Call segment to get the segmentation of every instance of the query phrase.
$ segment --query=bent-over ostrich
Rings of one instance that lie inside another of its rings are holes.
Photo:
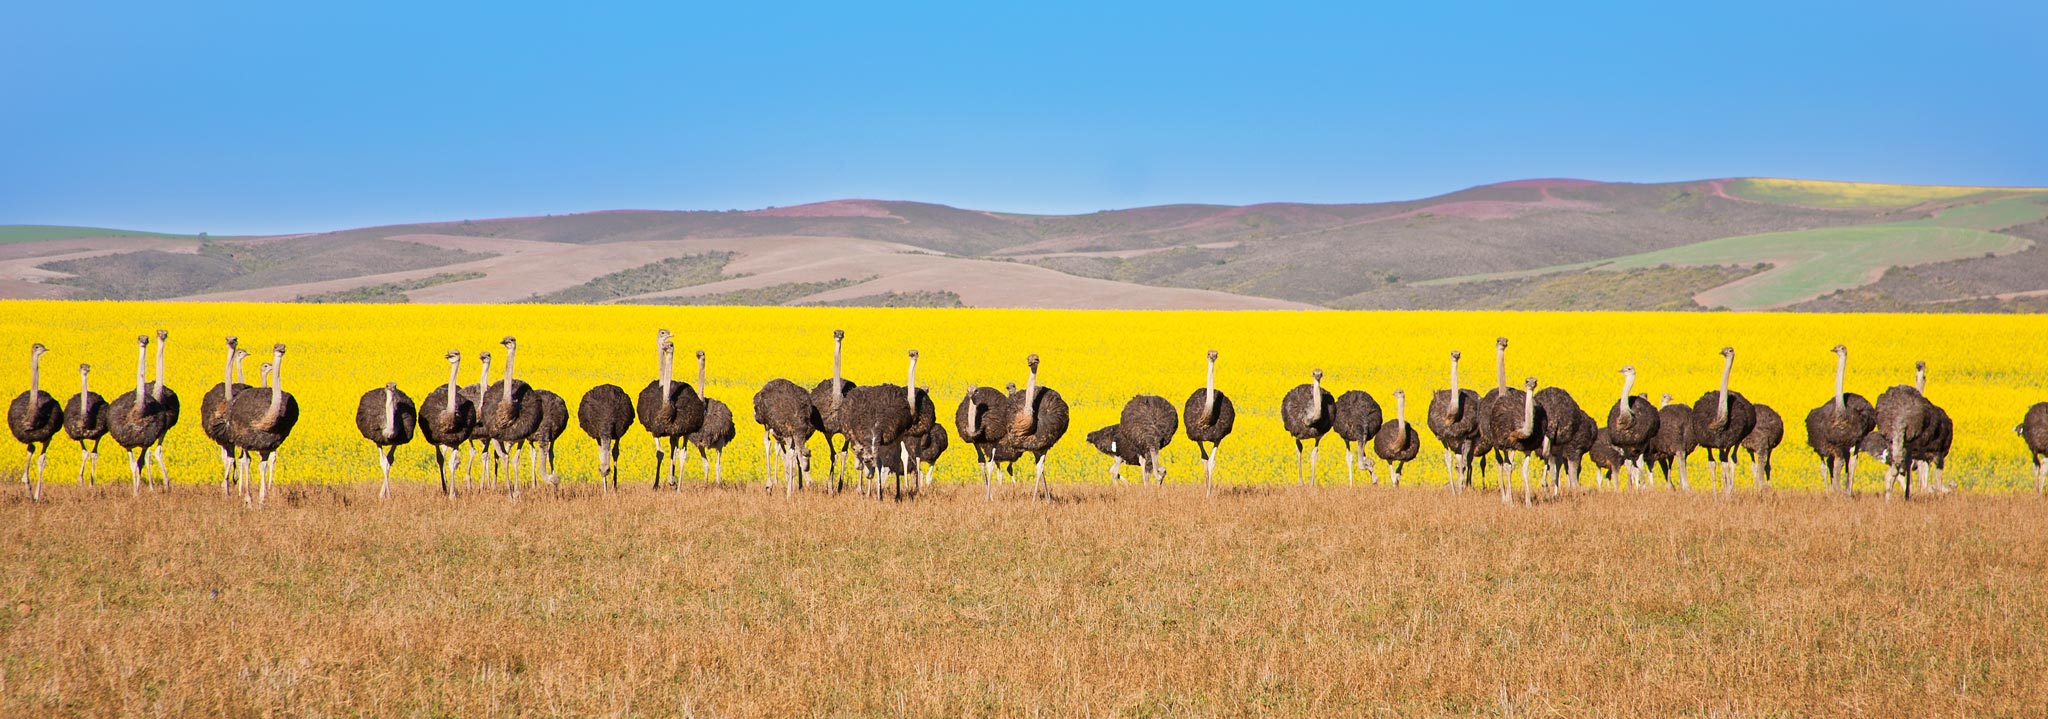
[[[30,486],[30,468],[34,469],[34,480],[31,490],[33,500],[40,501],[48,448],[52,439],[65,424],[63,407],[47,392],[40,388],[40,358],[48,349],[39,342],[30,347],[30,388],[16,397],[10,404],[8,418],[10,432],[17,441],[25,445],[28,455],[21,478],[25,486]]]
[[[434,449],[437,468],[439,472],[442,492],[452,500],[457,494],[453,477],[463,444],[467,442],[475,425],[477,408],[474,402],[458,384],[461,356],[459,350],[450,350],[444,355],[449,365],[448,383],[428,393],[421,404],[417,417],[419,432]]]
[[[227,411],[234,394],[251,388],[241,381],[241,366],[249,354],[238,347],[238,337],[228,335],[226,342],[228,352],[222,381],[207,390],[202,397],[200,420],[202,433],[219,447],[222,466],[221,484],[224,498],[229,495],[235,474],[237,449],[229,437],[227,419]],[[94,457],[96,465],[96,447]]]
[[[1346,451],[1347,485],[1355,485],[1355,470],[1362,465],[1371,472],[1374,485],[1379,482],[1379,474],[1367,445],[1375,441],[1380,428],[1384,424],[1381,406],[1373,396],[1361,390],[1348,390],[1337,396],[1331,408],[1331,428],[1344,443]]]
[[[995,471],[994,450],[1006,435],[1011,425],[1009,395],[993,387],[975,386],[964,395],[956,410],[955,427],[962,441],[975,448],[977,470],[984,482],[985,493],[989,499],[993,499],[993,476]]]
[[[1665,393],[1661,395],[1658,411],[1660,417],[1659,428],[1646,449],[1646,462],[1655,464],[1669,487],[1690,490],[1687,464],[1689,455],[1697,448],[1693,438],[1691,406],[1673,402],[1671,394]],[[1675,484],[1671,478],[1671,470],[1675,464],[1680,477]]]
[[[1622,395],[1609,410],[1606,419],[1606,441],[1620,456],[1627,471],[1629,486],[1640,486],[1648,469],[1644,459],[1649,445],[1659,430],[1660,420],[1658,409],[1645,398],[1632,394],[1637,372],[1632,364],[1621,369],[1623,380]],[[1610,473],[1618,489],[1622,474]],[[1602,481],[1596,477],[1596,483]]]
[[[792,497],[800,482],[799,478],[808,467],[803,467],[804,447],[815,430],[813,395],[788,379],[776,378],[769,381],[753,396],[753,418],[763,429],[764,465],[764,488],[772,492],[775,483],[777,459],[781,464],[781,474],[786,482],[786,495]]]
[[[79,392],[71,397],[65,405],[63,427],[68,438],[79,443],[81,454],[78,481],[79,486],[87,486],[87,467],[91,466],[91,480],[96,484],[97,476],[96,464],[99,442],[108,433],[107,414],[108,405],[102,396],[90,390],[89,383],[90,365],[83,364],[79,366],[81,384]]]
[[[722,485],[722,451],[737,434],[730,409],[723,402],[707,397],[708,387],[706,376],[706,353],[702,350],[697,350],[696,355],[698,362],[698,377],[697,390],[705,404],[704,418],[698,429],[687,436],[687,442],[696,447],[703,465],[705,479],[710,482],[713,478],[713,456],[715,456],[717,467],[716,482]]]
[[[259,486],[257,502],[266,502],[268,490],[274,482],[276,452],[288,438],[299,416],[299,407],[294,396],[282,389],[282,360],[286,352],[286,345],[274,344],[269,392],[239,392],[229,408],[230,438],[245,455],[253,454],[258,458]]]
[[[1847,346],[1838,344],[1831,351],[1837,356],[1834,390],[1832,398],[1809,412],[1805,419],[1807,442],[1823,463],[1829,490],[1851,493],[1853,477],[1853,458],[1861,442],[1876,427],[1876,410],[1869,400],[1857,394],[1844,392],[1847,360]]]
[[[1629,457],[1611,441],[1610,427],[1600,427],[1595,430],[1593,443],[1588,449],[1587,456],[1594,464],[1596,486],[1605,486],[1609,478],[1619,487],[1624,471],[1633,472],[1634,468]]]
[[[541,464],[545,463],[545,478],[552,488],[559,489],[560,481],[555,469],[555,443],[566,430],[570,420],[566,401],[558,394],[546,389],[534,389],[533,393],[540,408],[540,420],[530,438],[534,445],[531,463],[535,474],[541,473]]]
[[[1045,477],[1046,456],[1068,429],[1069,423],[1068,405],[1057,391],[1049,387],[1040,386],[1037,380],[1039,357],[1036,353],[1026,356],[1029,375],[1025,389],[1011,394],[1010,401],[1012,408],[1010,430],[997,448],[998,458],[1009,453],[1011,464],[1024,453],[1031,453],[1035,459],[1033,499],[1052,498]]]
[[[1178,419],[1170,402],[1163,397],[1148,394],[1135,396],[1123,406],[1116,432],[1118,447],[1127,447],[1138,454],[1144,482],[1163,484],[1166,473],[1159,461],[1160,453],[1171,441],[1180,428]]]
[[[1458,367],[1462,352],[1451,351],[1450,389],[1436,390],[1432,395],[1427,414],[1427,426],[1443,446],[1448,483],[1454,492],[1471,483],[1472,463],[1482,451],[1479,427],[1479,409],[1480,395],[1474,390],[1460,388]]]
[[[591,388],[578,400],[577,419],[579,428],[595,442],[599,455],[598,462],[600,483],[606,492],[618,490],[617,464],[620,454],[619,441],[630,429],[634,421],[634,406],[624,389],[615,384],[606,383]]]
[[[366,392],[360,397],[355,417],[356,426],[360,434],[372,443],[376,452],[382,476],[379,499],[388,499],[390,492],[390,470],[398,448],[412,441],[417,425],[416,408],[412,399],[397,388],[396,383],[387,382],[384,387]]]
[[[1725,360],[1719,389],[1705,393],[1692,405],[1691,438],[1697,446],[1707,451],[1710,472],[1719,483],[1724,496],[1732,495],[1735,476],[1734,451],[1755,426],[1756,417],[1753,405],[1740,393],[1729,389],[1735,354],[1733,347],[1723,347],[1720,352]]]
[[[811,416],[816,431],[824,435],[828,456],[828,479],[834,482],[834,492],[844,485],[840,473],[846,452],[850,449],[852,438],[846,435],[839,411],[847,395],[859,385],[842,376],[842,353],[845,331],[836,328],[833,332],[832,378],[820,382],[808,394],[814,411]],[[835,436],[839,442],[835,446]]]
[[[1417,457],[1420,449],[1419,435],[1405,419],[1405,391],[1397,388],[1393,393],[1396,406],[1395,419],[1389,423],[1384,423],[1377,430],[1373,439],[1373,452],[1381,459],[1388,463],[1391,485],[1398,487],[1406,464]],[[1377,474],[1375,470],[1375,483],[1377,483]]]
[[[1110,424],[1085,434],[1085,442],[1112,459],[1110,470],[1112,484],[1126,484],[1121,472],[1122,467],[1127,464],[1142,466],[1146,460],[1144,454],[1133,444],[1122,443],[1119,433],[1119,424]]]
[[[1753,403],[1756,420],[1753,429],[1740,443],[1740,447],[1748,452],[1751,460],[1754,484],[1759,489],[1768,489],[1771,479],[1771,460],[1773,451],[1782,441],[1784,433],[1784,423],[1778,412],[1764,403]]]
[[[2030,406],[2023,416],[2022,422],[2015,427],[2015,433],[2021,437],[2030,454],[2030,464],[2036,478],[2037,494],[2048,493],[2048,402],[2039,402]]]
[[[1316,480],[1315,464],[1321,438],[1333,427],[1334,397],[1319,385],[1324,372],[1318,368],[1311,371],[1312,382],[1293,387],[1284,395],[1281,405],[1281,416],[1284,428],[1293,439],[1297,452],[1297,470],[1298,484],[1307,485]],[[1304,465],[1304,441],[1311,442]]]
[[[1544,451],[1546,469],[1555,483],[1553,487],[1567,483],[1574,488],[1579,487],[1579,478],[1585,458],[1596,442],[1598,430],[1595,420],[1581,408],[1572,407],[1575,417],[1567,430],[1552,439]]]
[[[1219,353],[1214,349],[1207,351],[1207,373],[1204,388],[1194,391],[1183,404],[1183,416],[1186,435],[1196,446],[1204,465],[1206,494],[1213,496],[1213,485],[1216,454],[1220,449],[1220,442],[1229,435],[1234,427],[1235,409],[1228,396],[1215,388],[1215,368]]]
[[[127,452],[134,494],[138,495],[145,478],[151,449],[159,444],[173,421],[168,409],[158,401],[145,382],[149,336],[138,336],[138,359],[135,390],[118,396],[110,404],[108,410],[109,435]]]
[[[670,472],[670,482],[680,490],[680,473],[684,460],[677,444],[702,427],[705,405],[697,390],[687,383],[674,380],[672,371],[674,346],[666,329],[657,332],[659,376],[642,389],[635,404],[640,424],[652,435],[655,443],[655,463],[654,488],[660,488],[664,466]]]

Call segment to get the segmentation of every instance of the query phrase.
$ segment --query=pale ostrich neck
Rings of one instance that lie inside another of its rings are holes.
[[[136,400],[131,411],[139,416],[146,398],[145,379],[148,351],[146,344],[138,347],[138,362],[136,376]]]
[[[505,368],[503,400],[508,403],[512,401],[513,396],[514,367],[516,356],[516,347],[507,347],[507,359]]]
[[[1846,353],[1839,353],[1834,388],[1834,401],[1838,412],[1845,411],[1844,387],[1846,368]]]
[[[1202,418],[1205,422],[1212,421],[1216,410],[1217,398],[1214,386],[1215,360],[1211,359],[1208,363],[1207,376],[1205,383],[1205,392],[1204,409]]]
[[[1634,379],[1633,373],[1625,373],[1623,381],[1623,392],[1619,403],[1620,415],[1624,418],[1633,419],[1632,409],[1630,401]]]
[[[1024,430],[1022,434],[1028,434],[1035,430],[1037,414],[1035,404],[1035,394],[1037,390],[1036,377],[1037,370],[1036,366],[1031,366],[1024,395],[1024,403],[1021,409]]]
[[[282,359],[284,355],[282,352],[276,352],[274,357],[273,364],[271,387],[271,401],[265,417],[266,426],[274,425],[281,415],[284,408],[284,392],[282,388]]]
[[[698,361],[698,371],[697,375],[698,381],[696,388],[697,394],[701,397],[706,396],[707,389],[706,370],[706,358],[699,354]]]
[[[80,406],[82,411],[90,408],[91,404],[91,399],[89,385],[89,372],[82,369],[81,374]]]
[[[31,357],[31,386],[28,394],[31,408],[35,405],[40,396],[39,381],[39,366],[40,358],[38,354],[32,352]]]
[[[1504,395],[1507,389],[1505,365],[1505,347],[1497,347],[1497,387],[1500,394]]]
[[[1461,412],[1462,405],[1462,398],[1459,385],[1458,365],[1460,361],[1454,357],[1451,362],[1450,379],[1450,411],[1454,416]]]
[[[1396,414],[1397,432],[1401,432],[1405,433],[1406,426],[1405,419],[1405,395],[1397,395],[1396,400],[1397,410]]]
[[[164,347],[168,341],[164,339],[160,339],[156,345],[155,364],[156,380],[153,390],[153,399],[161,400],[165,391],[164,366]]]
[[[833,370],[831,390],[835,405],[843,398],[842,361],[842,340],[835,338],[833,354]]]
[[[1533,434],[1534,398],[1534,390],[1525,391],[1525,410],[1523,420],[1516,436],[1525,438]]]
[[[478,387],[479,391],[478,403],[483,400],[483,391],[488,388],[489,382],[491,361],[487,358],[480,359],[480,371]]]
[[[381,428],[381,435],[388,437],[392,435],[395,423],[396,395],[394,389],[388,386],[385,389],[385,410]]]
[[[672,386],[671,371],[671,350],[664,348],[658,351],[658,370],[662,399],[662,406],[666,409],[671,403],[671,390]]]
[[[980,403],[973,401],[974,391],[969,391],[969,398],[966,434],[979,438],[979,420],[981,413]]]
[[[458,396],[458,389],[457,384],[459,373],[459,361],[450,362],[450,372],[447,389],[447,398],[442,413],[442,417],[453,417],[455,413],[455,407]]]
[[[917,361],[914,356],[909,362],[906,391],[907,401],[907,405],[914,414],[917,408],[916,395],[917,388],[916,381],[916,367]]]
[[[1320,386],[1320,378],[1312,377],[1311,392],[1308,399],[1310,404],[1306,411],[1305,416],[1306,421],[1312,424],[1320,420],[1322,416],[1322,406],[1320,400],[1322,393]]]
[[[1916,368],[1916,382],[1915,387],[1917,392],[1924,394],[1926,379],[1926,372],[1923,366]]]
[[[1725,425],[1728,419],[1729,403],[1729,389],[1730,377],[1734,360],[1732,353],[1726,358],[1720,384],[1715,425],[1718,426]]]
[[[224,377],[223,381],[224,399],[231,402],[233,397],[236,365],[235,358],[236,348],[231,346],[228,350],[228,355],[224,365]]]

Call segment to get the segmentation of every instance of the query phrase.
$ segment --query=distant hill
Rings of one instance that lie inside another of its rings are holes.
[[[1172,205],[1055,216],[972,210],[919,202],[855,199],[746,211],[623,211],[398,225],[279,237],[213,238],[86,228],[0,225],[0,296],[146,299],[471,302],[557,301],[656,303],[899,304],[907,301],[1000,307],[1255,308],[1793,309],[1823,311],[2038,311],[2048,300],[2048,188],[1950,187],[1741,178],[1653,184],[1547,179],[1502,182],[1412,201],[1357,204]]]

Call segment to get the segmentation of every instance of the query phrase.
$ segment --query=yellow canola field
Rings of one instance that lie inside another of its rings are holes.
[[[1439,446],[1423,425],[1429,391],[1446,386],[1449,351],[1464,350],[1463,384],[1483,391],[1493,383],[1493,338],[1509,336],[1508,375],[1565,387],[1601,420],[1620,391],[1620,366],[1639,367],[1637,391],[1691,402],[1716,385],[1724,344],[1739,350],[1732,388],[1783,413],[1788,429],[1776,463],[1779,486],[1819,487],[1819,465],[1804,443],[1803,416],[1830,395],[1836,343],[1851,348],[1848,388],[1873,399],[1889,384],[1910,383],[1915,359],[1930,363],[1929,397],[1949,410],[1958,427],[1949,476],[1969,490],[2032,488],[2025,451],[2012,429],[2029,403],[2048,399],[2048,318],[2027,316],[1432,312],[1173,312],[916,309],[325,305],[0,301],[0,390],[10,397],[26,389],[30,343],[45,343],[43,386],[62,400],[78,390],[77,363],[93,364],[93,388],[109,399],[133,386],[135,336],[161,328],[169,330],[168,376],[187,407],[167,446],[175,482],[215,482],[219,455],[195,423],[200,395],[220,379],[225,335],[236,334],[254,355],[245,367],[250,383],[273,342],[289,344],[283,383],[302,405],[302,420],[281,453],[281,482],[361,482],[376,478],[374,455],[353,424],[359,395],[392,380],[417,400],[446,377],[445,350],[464,352],[463,382],[473,381],[478,351],[492,350],[502,376],[501,336],[519,337],[518,377],[576,403],[592,385],[615,382],[634,394],[656,375],[654,333],[664,327],[677,333],[679,379],[694,382],[693,350],[709,352],[709,396],[733,407],[739,432],[725,456],[727,481],[760,481],[760,428],[751,421],[751,396],[768,379],[785,376],[807,387],[830,375],[831,329],[846,329],[846,377],[857,382],[903,382],[907,349],[919,349],[918,383],[932,389],[946,425],[961,394],[975,384],[1024,383],[1026,353],[1042,355],[1041,382],[1060,391],[1074,409],[1073,427],[1052,455],[1048,469],[1055,483],[1107,482],[1106,460],[1083,442],[1086,431],[1114,421],[1122,404],[1136,393],[1161,394],[1178,407],[1203,381],[1204,351],[1219,349],[1218,386],[1237,404],[1238,426],[1219,454],[1218,481],[1237,485],[1293,482],[1295,456],[1277,415],[1280,396],[1321,367],[1328,390],[1366,389],[1393,415],[1392,390],[1404,388],[1426,449],[1406,476],[1429,485],[1444,482]],[[590,481],[596,469],[595,446],[572,425],[557,452],[564,481]],[[625,442],[622,478],[643,483],[652,471],[651,441],[637,426]],[[1182,435],[1164,453],[1171,483],[1201,481],[1194,447]],[[431,450],[418,441],[399,453],[398,476],[415,483],[434,479]],[[972,450],[958,444],[937,464],[941,482],[973,481]],[[50,483],[60,488],[77,473],[77,447],[59,439],[49,463]],[[1328,485],[1344,483],[1341,443],[1333,433],[1324,442],[1320,479]],[[126,481],[116,446],[103,447],[102,481]],[[1875,487],[1877,473],[1866,468],[1860,486]]]

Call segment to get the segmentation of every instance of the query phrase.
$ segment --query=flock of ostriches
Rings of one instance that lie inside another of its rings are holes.
[[[1509,386],[1505,338],[1496,341],[1496,382],[1484,395],[1459,385],[1459,352],[1450,352],[1449,388],[1433,392],[1426,418],[1456,492],[1495,466],[1504,503],[1513,503],[1511,474],[1518,462],[1525,504],[1540,492],[1531,479],[1552,495],[1578,486],[1582,465],[1592,459],[1595,487],[1644,487],[1656,470],[1671,487],[1690,489],[1686,458],[1701,449],[1721,493],[1734,490],[1738,449],[1748,451],[1756,485],[1769,486],[1772,452],[1784,436],[1780,413],[1729,388],[1735,351],[1724,347],[1721,384],[1689,405],[1633,394],[1634,367],[1621,367],[1621,391],[1601,424],[1567,392],[1529,380]],[[916,385],[917,351],[909,351],[906,384],[859,385],[841,375],[842,331],[833,331],[833,376],[808,389],[788,379],[772,379],[753,397],[753,418],[762,428],[767,489],[780,479],[791,494],[811,478],[811,435],[825,435],[832,492],[843,490],[846,473],[855,474],[863,493],[902,498],[907,477],[912,494],[932,481],[931,468],[950,443],[927,390]],[[479,381],[461,385],[461,353],[448,351],[448,380],[418,403],[391,383],[360,398],[355,424],[376,447],[387,498],[394,452],[418,436],[434,448],[442,493],[496,486],[518,496],[520,457],[527,455],[528,485],[555,484],[554,446],[571,419],[563,397],[515,379],[516,340],[505,337],[504,377],[491,381],[491,353],[481,353]],[[109,402],[89,388],[90,365],[79,365],[80,390],[61,405],[41,385],[42,344],[30,348],[30,388],[10,403],[8,429],[29,451],[21,480],[40,501],[48,447],[60,431],[80,445],[79,484],[96,479],[99,444],[108,435],[126,451],[133,487],[169,482],[162,445],[182,414],[178,395],[164,384],[163,348],[169,333],[156,332],[155,383],[147,382],[151,337],[139,336],[136,387]],[[1808,443],[1822,461],[1830,490],[1848,493],[1859,453],[1886,464],[1885,496],[1898,484],[1910,500],[1915,473],[1927,489],[1950,491],[1941,475],[1954,431],[1947,413],[1924,396],[1925,364],[1919,363],[1915,384],[1889,387],[1873,402],[1843,389],[1848,349],[1837,345],[1835,392],[1806,416]],[[616,384],[594,386],[578,401],[575,422],[597,444],[600,482],[616,492],[621,441],[636,421],[655,439],[654,487],[680,487],[688,447],[696,446],[706,478],[722,482],[722,450],[736,435],[730,408],[704,395],[705,353],[698,350],[697,387],[673,378],[673,336],[665,329],[657,334],[659,376],[633,397]],[[220,449],[222,490],[261,504],[275,481],[277,453],[298,422],[299,406],[283,385],[285,344],[275,345],[257,387],[240,382],[246,352],[229,336],[222,381],[203,394],[199,411],[201,429]],[[1393,485],[1421,450],[1418,432],[1408,421],[1406,394],[1396,389],[1390,422],[1375,397],[1357,389],[1332,397],[1316,371],[1281,398],[1281,421],[1296,443],[1298,481],[1314,483],[1318,445],[1333,430],[1345,444],[1347,476],[1364,467],[1380,480],[1373,456],[1387,463]],[[1028,453],[1035,467],[1032,497],[1046,497],[1045,458],[1069,428],[1068,407],[1058,392],[1037,382],[1038,356],[1033,354],[1023,389],[976,386],[957,405],[954,428],[972,448],[987,493]],[[1178,414],[1166,398],[1141,394],[1124,405],[1119,422],[1087,434],[1087,442],[1113,458],[1109,472],[1121,484],[1124,465],[1140,467],[1144,482],[1164,482],[1160,453],[1180,431],[1196,444],[1212,494],[1217,451],[1235,424],[1234,404],[1215,384],[1216,351],[1211,350],[1205,385],[1191,392]],[[2039,492],[2048,473],[2048,401],[2030,406],[2016,430],[2029,449]]]

